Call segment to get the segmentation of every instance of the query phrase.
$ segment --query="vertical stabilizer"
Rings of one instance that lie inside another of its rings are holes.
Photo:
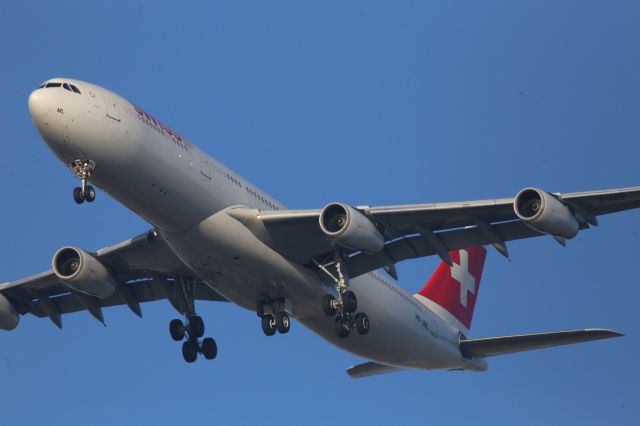
[[[451,267],[443,260],[423,289],[413,296],[438,315],[444,320],[455,326],[466,336],[468,335],[478,294],[481,279],[487,251],[484,247],[476,247],[450,252],[449,254],[453,263]]]

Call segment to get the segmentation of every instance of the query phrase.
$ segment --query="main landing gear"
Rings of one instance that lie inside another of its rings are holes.
[[[185,340],[182,345],[182,354],[184,359],[187,363],[191,363],[195,362],[199,354],[203,355],[206,359],[211,360],[216,358],[217,354],[217,345],[214,339],[210,337],[200,340],[203,336],[205,331],[205,327],[203,319],[195,313],[194,294],[194,283],[181,279],[177,285],[179,285],[186,305],[184,311],[186,322],[176,318],[170,322],[169,327],[170,335],[174,341],[180,341]]]
[[[186,362],[191,363],[196,361],[198,354],[202,354],[206,359],[211,360],[217,357],[217,345],[214,339],[209,337],[205,338],[201,341],[198,340],[204,335],[204,323],[201,317],[194,314],[186,317],[186,323],[179,319],[175,319],[170,322],[169,327],[171,337],[176,341],[180,341],[186,338],[182,346],[182,353]]]
[[[346,338],[354,328],[361,335],[367,334],[370,329],[369,319],[364,312],[356,313],[357,307],[357,299],[354,292],[347,289],[349,280],[343,260],[339,253],[335,254],[335,266],[338,276],[337,278],[332,274],[322,265],[318,265],[322,271],[329,275],[335,282],[337,297],[328,294],[323,297],[321,302],[323,311],[327,316],[332,317],[337,314],[334,325],[337,336],[341,338]]]
[[[73,193],[74,201],[79,204],[83,203],[84,201],[91,202],[95,201],[96,194],[95,190],[91,185],[87,185],[87,181],[91,174],[95,168],[95,162],[89,160],[85,161],[76,158],[70,165],[72,171],[75,177],[79,178],[81,181],[81,187],[74,188]]]
[[[290,329],[291,324],[290,319],[284,308],[284,299],[280,298],[276,299],[272,299],[265,295],[257,304],[257,314],[261,319],[262,330],[266,336],[272,336],[277,332],[285,335]],[[270,307],[272,313],[265,313],[265,307]]]

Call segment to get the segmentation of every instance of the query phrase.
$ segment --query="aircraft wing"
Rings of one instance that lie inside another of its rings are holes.
[[[502,337],[462,340],[460,343],[461,352],[466,356],[485,357],[495,356],[519,352],[547,348],[557,346],[584,342],[623,336],[623,334],[613,331],[605,329],[586,329],[584,330],[577,330],[547,333],[529,334]]]
[[[353,208],[372,222],[384,237],[384,249],[376,255],[370,255],[358,250],[339,247],[342,254],[348,256],[347,263],[350,277],[355,277],[383,267],[395,276],[394,264],[405,259],[429,256],[436,254],[447,260],[449,251],[492,243],[501,254],[508,256],[507,241],[546,235],[531,228],[518,218],[514,210],[514,198],[427,204],[372,207],[361,206]],[[248,227],[257,235],[285,256],[303,264],[315,264],[332,265],[331,257],[338,247],[336,243],[323,232],[319,224],[322,209],[306,210],[286,210],[264,211],[236,208],[229,213]],[[596,216],[640,207],[640,187],[627,188],[551,195],[569,209],[582,230],[597,225]],[[565,243],[559,237],[558,242]]]
[[[9,283],[0,284],[0,293],[9,299],[18,313],[22,315],[30,313],[38,317],[49,317],[58,327],[62,327],[61,314],[86,310],[104,324],[102,308],[119,305],[127,305],[137,316],[142,316],[139,303],[163,299],[167,299],[180,311],[184,310],[185,303],[179,288],[175,283],[181,277],[192,277],[193,273],[176,257],[160,236],[154,230],[149,232],[111,247],[99,250],[92,254],[110,270],[117,283],[116,293],[106,299],[101,299],[71,290],[59,281],[52,270]],[[199,283],[194,290],[194,297],[200,300],[227,301],[204,283]]]

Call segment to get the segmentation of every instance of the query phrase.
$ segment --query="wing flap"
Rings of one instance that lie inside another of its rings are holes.
[[[136,301],[141,303],[167,299],[166,289],[160,281],[156,280],[149,280],[144,282],[129,284],[125,284],[131,291]],[[61,314],[65,314],[87,310],[87,307],[81,298],[89,296],[79,296],[73,293],[69,293],[48,299],[50,301],[54,302]],[[205,284],[196,286],[194,297],[196,300],[217,301],[226,302],[227,300],[211,289]],[[107,299],[102,300],[95,298],[90,298],[100,307],[110,307],[114,306],[125,305],[126,301],[116,292],[114,295]],[[33,314],[38,317],[45,317],[49,316],[40,299],[33,301]]]
[[[578,343],[623,336],[623,334],[611,330],[603,329],[586,329],[582,330],[576,330],[546,333],[527,334],[501,337],[462,340],[460,343],[460,349],[463,354],[468,357],[488,357],[553,347],[563,345]]]
[[[401,368],[395,367],[377,363],[373,362],[368,362],[351,367],[347,369],[347,374],[354,379],[367,377],[371,376],[396,372],[404,370]]]
[[[419,235],[414,235],[390,242],[385,247],[387,254],[394,263],[409,259],[424,257],[436,254],[436,248],[426,239]],[[488,244],[492,242],[478,227],[474,226],[450,231],[442,231],[436,234],[446,246],[448,250],[456,250]],[[514,221],[493,225],[494,230],[506,241],[510,241],[543,235],[519,221]],[[355,277],[367,273],[385,266],[383,260],[375,256],[371,256],[361,252],[354,255],[347,260],[350,277]]]

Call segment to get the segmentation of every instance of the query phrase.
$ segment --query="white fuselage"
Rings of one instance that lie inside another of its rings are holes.
[[[336,337],[332,319],[323,314],[320,301],[324,294],[333,293],[333,289],[324,284],[317,272],[283,256],[252,233],[250,229],[228,214],[229,209],[245,207],[262,210],[284,209],[284,206],[146,113],[123,98],[105,89],[85,82],[69,79],[52,79],[72,83],[82,91],[81,95],[62,88],[45,88],[34,91],[29,100],[33,120],[43,138],[59,159],[67,165],[75,159],[92,160],[96,165],[90,181],[155,226],[178,257],[201,279],[229,300],[252,311],[261,295],[288,300],[287,309],[292,316],[330,342],[348,351],[381,363],[402,367],[430,369],[485,369],[481,360],[471,361],[462,357],[458,348],[459,332],[385,276],[374,272],[352,279],[349,286],[358,296],[358,308],[369,315],[372,330],[366,335],[352,334],[347,338]]]

